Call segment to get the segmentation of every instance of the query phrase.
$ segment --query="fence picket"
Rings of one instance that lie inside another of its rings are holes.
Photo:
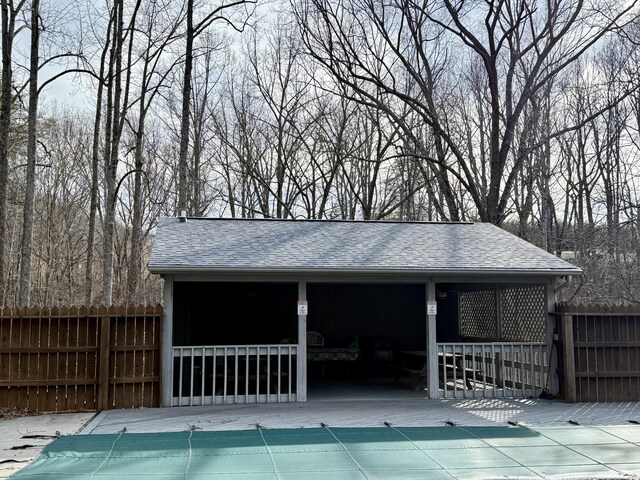
[[[562,387],[564,398],[570,402],[640,401],[640,338],[637,334],[640,330],[640,306],[636,304],[558,304],[556,311],[562,314],[556,316],[562,336],[561,351],[559,366],[563,373],[564,381]]]
[[[0,406],[19,406],[38,411],[66,411],[103,409],[109,407],[122,408],[159,406],[160,348],[159,334],[163,309],[155,305],[143,308],[80,306],[44,308],[0,309],[0,377],[3,381],[0,387]],[[116,336],[115,331],[103,336],[102,325],[110,324],[128,335]],[[119,346],[125,348],[117,359],[113,349]],[[145,317],[144,324],[134,317],[139,311]]]

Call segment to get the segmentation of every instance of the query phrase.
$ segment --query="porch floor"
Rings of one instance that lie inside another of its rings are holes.
[[[308,401],[312,402],[335,401],[412,400],[426,399],[426,394],[424,390],[414,390],[415,380],[404,378],[396,378],[392,376],[366,376],[355,378],[320,378],[310,379],[308,385]]]

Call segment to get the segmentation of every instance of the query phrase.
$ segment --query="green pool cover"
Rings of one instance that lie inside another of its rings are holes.
[[[47,446],[36,460],[11,478],[20,479],[112,479],[120,478],[151,479],[226,479],[261,480],[284,479],[322,480],[365,479],[411,479],[576,478],[639,478],[640,472],[640,426],[584,427],[580,426],[532,428],[518,426],[500,427],[401,427],[385,426],[378,428],[344,428],[264,429],[212,432],[196,431],[136,434],[125,432],[107,435],[75,435],[58,438]]]

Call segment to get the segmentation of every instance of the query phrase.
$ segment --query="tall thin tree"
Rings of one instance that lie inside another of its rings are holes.
[[[36,149],[37,133],[38,98],[39,47],[40,39],[40,0],[32,0],[30,25],[31,33],[29,83],[28,120],[27,133],[26,184],[23,211],[23,230],[21,246],[21,257],[19,302],[21,306],[28,306],[30,302],[31,257],[33,230],[33,217],[35,190]]]

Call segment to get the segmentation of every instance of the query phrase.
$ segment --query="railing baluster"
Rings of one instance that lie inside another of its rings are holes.
[[[542,383],[543,387],[546,386],[547,376],[548,378],[548,371],[550,367],[550,362],[548,357],[547,346],[543,344],[542,349],[543,355],[541,360],[541,364],[544,366],[543,371],[543,376]]]
[[[448,383],[447,366],[447,357],[446,359],[447,352],[446,354],[448,345],[445,344],[443,347],[442,365],[443,371],[443,375],[444,379],[443,381],[444,397],[446,400],[447,396]]]
[[[524,367],[525,362],[524,361],[524,347],[521,343],[519,347],[520,355],[520,373],[521,377],[522,393],[522,397],[525,398],[526,396],[526,375],[525,373],[526,371]]]
[[[213,346],[213,356],[212,377],[213,377],[212,384],[212,404],[216,404],[217,387],[216,383],[217,379],[217,370],[216,366],[217,360],[217,348]]]
[[[234,347],[234,403],[238,403],[238,383],[239,371],[238,350],[238,346]]]
[[[277,385],[278,389],[277,387],[278,402],[280,402],[281,388],[282,367],[281,366],[281,348],[282,347],[278,346],[278,364]]]
[[[454,394],[454,398],[459,398],[458,377],[457,367],[457,363],[455,358],[456,352],[455,354],[456,346],[457,345],[453,344],[451,346],[451,360],[453,375]]]
[[[536,367],[537,373],[537,377],[536,386],[540,389],[544,387],[543,381],[544,373],[544,366],[542,360],[542,349],[539,344],[536,349],[537,353]]]
[[[257,347],[256,354],[256,371],[260,373],[260,359],[262,354],[261,352],[261,348],[263,347]],[[257,375],[256,382],[256,403],[259,403],[260,387],[260,375]]]
[[[482,397],[486,399],[487,393],[487,374],[488,374],[487,370],[486,353],[485,346],[483,343],[481,346],[481,354],[482,370],[484,375],[483,384],[483,393]]]
[[[531,396],[535,396],[535,367],[534,354],[533,350],[534,346],[531,344],[530,346],[529,344],[530,366],[530,380],[531,392]]]
[[[505,370],[505,360],[504,356],[505,352],[505,346],[502,342],[499,346],[500,364],[500,375],[502,382],[502,397],[506,399],[506,379],[507,373]]]
[[[473,374],[473,398],[476,399],[477,397],[477,379],[476,370],[475,349],[475,344],[471,344],[471,366]]]
[[[465,344],[462,344],[461,347],[462,351],[461,352],[461,365],[462,369],[463,389],[463,398],[467,399],[467,379],[466,372],[467,372],[465,356]]]
[[[292,395],[292,374],[291,370],[292,362],[292,347],[288,345],[288,368],[287,372],[288,386],[288,401],[291,401]]]
[[[436,359],[438,363],[437,367],[438,375],[438,392],[440,389],[440,385],[442,385],[442,392],[443,393],[437,393],[443,398],[447,398],[445,394],[444,385],[444,381],[442,381],[442,375],[440,358],[444,358],[444,344],[438,343],[436,346],[436,350],[438,355]],[[429,358],[425,364],[434,360]],[[426,376],[427,371],[423,372]]]
[[[201,401],[200,405],[204,405],[205,403],[204,399],[205,397],[205,377],[206,373],[205,364],[205,348],[203,345],[202,349],[201,362],[202,360],[201,369]]]
[[[182,407],[183,387],[183,364],[184,352],[184,348],[181,347],[180,350],[179,372],[179,394],[178,405]]]
[[[271,373],[271,363],[270,346],[267,346],[267,380],[266,384],[267,392],[267,403],[270,403],[270,384],[269,380]]]
[[[494,373],[493,378],[493,398],[499,397],[499,393],[498,390],[502,372],[501,373],[499,365],[497,361],[496,347],[497,343],[490,343],[491,354],[492,368]]]
[[[190,384],[189,391],[189,405],[191,406],[193,405],[193,401],[194,367],[194,349],[190,347],[190,365],[189,386]]]
[[[450,372],[446,372],[449,367],[448,362],[448,353],[445,353],[444,363],[445,373],[446,377],[447,375],[447,379],[449,379]],[[453,398],[457,397],[456,396],[455,385],[455,378],[452,386],[452,390]],[[452,351],[453,347],[450,343],[448,346],[448,351]]]
[[[515,391],[517,379],[517,373],[515,359],[514,349],[514,345],[510,343],[509,348],[509,359],[511,363],[510,374],[510,386],[511,396],[515,396]]]
[[[223,404],[227,404],[228,382],[228,348],[224,346],[224,357],[223,386]]]

